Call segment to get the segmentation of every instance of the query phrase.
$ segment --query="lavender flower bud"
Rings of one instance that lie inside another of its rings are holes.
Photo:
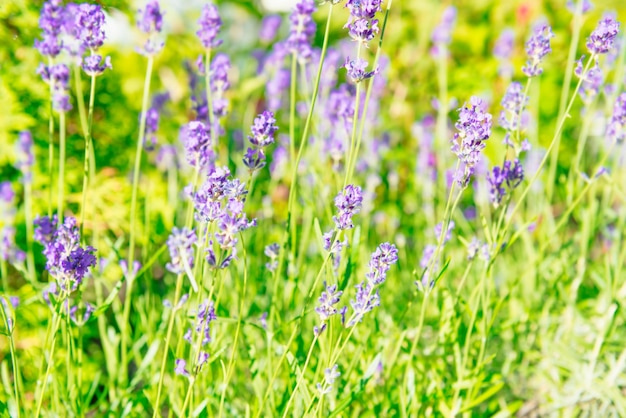
[[[101,55],[90,55],[82,59],[82,68],[88,76],[98,76],[102,74],[107,68],[112,70],[111,60],[109,56],[105,57],[104,62]]]
[[[617,98],[613,110],[613,114],[609,122],[607,130],[607,137],[611,140],[621,144],[626,138],[626,93],[621,93]]]
[[[208,129],[205,124],[199,121],[193,121],[182,127],[179,135],[185,149],[186,159],[191,166],[200,169],[206,169],[212,160],[214,155],[211,149],[211,140]]]
[[[611,14],[605,14],[599,22],[597,26],[587,39],[586,45],[589,51],[593,54],[606,54],[613,48],[616,38],[619,32],[620,24]]]
[[[599,93],[604,81],[604,75],[602,70],[599,65],[596,59],[593,67],[589,68],[587,72],[583,74],[584,70],[583,65],[584,56],[583,54],[577,62],[574,72],[574,74],[580,78],[584,76],[579,92],[580,97],[585,105],[590,105],[594,99]]]
[[[546,24],[539,24],[535,26],[533,34],[526,44],[526,51],[529,58],[522,70],[527,77],[532,77],[537,76],[543,73],[543,70],[540,66],[545,56],[550,52],[551,52],[550,39],[554,37],[551,27]]]
[[[471,96],[469,104],[467,102],[459,111],[459,119],[454,126],[459,132],[454,134],[451,150],[456,154],[463,165],[459,172],[455,173],[455,179],[461,187],[466,187],[469,183],[469,179],[473,172],[474,167],[478,162],[480,157],[480,153],[485,147],[484,141],[491,136],[492,116],[483,110],[483,101],[475,96]]]
[[[274,134],[278,129],[274,115],[271,111],[264,111],[255,118],[251,130],[252,134],[248,138],[252,144],[258,147],[265,147],[273,143],[274,143]]]
[[[26,130],[20,132],[16,146],[17,150],[17,156],[15,166],[21,172],[25,182],[32,182],[32,168],[34,164],[33,141],[31,132]]]
[[[512,82],[509,86],[501,102],[503,109],[500,114],[499,121],[500,126],[509,131],[516,131],[520,129],[521,125],[521,117],[524,107],[528,101],[528,97],[524,96],[522,85],[517,82]]]
[[[495,166],[492,171],[486,175],[489,186],[490,200],[495,207],[498,207],[506,193],[507,188],[511,192],[524,180],[524,171],[519,160],[515,160],[512,166],[513,161],[508,160],[504,162],[502,167]]]
[[[315,309],[319,316],[321,322],[327,321],[329,318],[338,313],[338,309],[334,306],[340,301],[341,296],[343,292],[337,289],[337,284],[327,286],[325,282],[325,291],[322,292],[318,300],[319,304]]]
[[[145,8],[138,11],[140,16],[137,22],[137,26],[143,33],[161,32],[162,28],[163,21],[163,17],[158,0],[152,0],[147,3]]]
[[[194,231],[187,228],[180,229],[176,227],[174,227],[167,241],[167,245],[169,250],[171,261],[166,264],[166,268],[171,272],[177,274],[182,274],[182,273],[192,269],[194,265],[194,251],[193,247],[197,240],[197,237]]]
[[[275,38],[282,22],[282,17],[279,15],[268,15],[263,18],[259,35],[259,39],[263,42],[268,43],[272,42]]]
[[[377,73],[377,70],[371,71],[365,71],[368,65],[367,61],[360,59],[351,60],[348,56],[344,64],[344,68],[346,68],[348,76],[353,83],[358,83],[373,76]]]
[[[266,164],[266,158],[263,150],[258,148],[248,148],[243,158],[243,162],[246,167],[252,172],[262,169]]]
[[[202,10],[201,16],[198,21],[200,28],[196,33],[200,39],[203,46],[207,49],[215,48],[220,45],[222,41],[216,39],[222,24],[217,7],[212,4],[206,4]]]
[[[85,49],[91,49],[93,52],[103,45],[105,38],[104,26],[105,22],[105,15],[100,5],[83,3],[78,7],[75,19],[75,26],[76,36],[79,40]]]
[[[362,205],[363,198],[361,189],[359,186],[347,185],[342,192],[338,193],[334,201],[335,205],[339,212],[337,216],[333,218],[337,228],[341,230],[353,228],[352,216],[360,212]]]

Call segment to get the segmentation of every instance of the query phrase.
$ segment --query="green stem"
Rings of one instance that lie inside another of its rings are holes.
[[[88,116],[88,124],[87,135],[85,139],[85,148],[84,169],[83,180],[82,201],[80,215],[80,228],[81,236],[84,240],[84,229],[86,209],[89,178],[89,172],[90,164],[89,166],[90,149],[92,142],[93,114],[95,95],[95,86],[96,76],[92,74],[90,85],[89,111]]]
[[[148,56],[147,67],[144,82],[140,123],[136,147],[136,151],[133,172],[133,177],[130,216],[130,231],[128,261],[128,270],[132,271],[134,262],[136,241],[136,228],[138,188],[145,131],[150,85],[154,59],[152,56]],[[126,303],[124,304],[123,317],[121,328],[121,352],[120,383],[126,383],[127,379],[128,365],[128,357],[127,352],[129,333],[128,327],[130,319],[130,311],[134,281],[135,281],[131,274],[127,279]]]
[[[316,344],[318,339],[318,335],[316,334],[309,348],[305,362],[301,370],[301,372],[297,380],[296,385],[290,396],[290,397],[283,413],[283,418],[286,418],[291,405],[299,388],[301,384],[304,379],[304,375],[308,366],[314,348]]]
[[[224,384],[221,396],[219,408],[218,417],[222,417],[226,391],[232,374],[234,363],[234,359],[238,343],[238,339],[241,327],[242,320],[244,313],[244,305],[246,293],[248,274],[247,252],[246,252],[244,239],[242,233],[240,233],[241,244],[243,251],[243,259],[244,277],[243,286],[239,309],[239,316],[232,349],[227,370],[226,378]]]
[[[85,141],[88,135],[88,123],[84,100],[81,79],[80,66],[75,64],[74,69],[74,73],[76,93],[79,113],[79,118]]]
[[[205,82],[206,96],[208,108],[209,130],[209,134],[211,141],[211,147],[215,152],[218,148],[218,142],[219,140],[218,135],[214,135],[215,133],[214,120],[213,109],[212,92],[210,82],[210,72],[211,54],[212,50],[208,48],[205,53]]]
[[[36,273],[35,268],[33,246],[34,228],[32,212],[32,176],[31,179],[25,180],[24,185],[24,211],[26,227],[27,255],[27,259],[28,277],[33,284],[36,280]]]
[[[40,414],[43,401],[45,394],[47,383],[51,369],[54,363],[54,352],[56,341],[56,337],[61,321],[61,316],[55,312],[53,316],[53,322],[54,324],[51,331],[52,333],[52,339],[50,348],[49,352],[49,356],[47,360],[47,365],[44,377],[42,384],[42,389],[36,407],[35,418],[38,418]]]
[[[496,250],[500,248],[506,232],[510,228],[515,214],[520,207],[525,198],[529,192],[532,186],[539,176],[549,157],[553,148],[556,145],[557,139],[561,133],[567,118],[575,100],[581,85],[593,60],[594,60],[596,55],[592,54],[589,59],[586,65],[582,75],[579,80],[565,111],[558,123],[556,131],[547,150],[534,175],[526,186],[516,204],[512,209],[504,228],[501,239],[496,246]]]
[[[53,96],[54,94],[53,85],[51,81],[47,84],[49,84],[49,92],[50,96],[49,109],[49,126],[48,135],[49,139],[48,156],[48,182],[49,180],[48,187],[49,187],[48,194],[48,217],[52,218],[53,174],[54,146],[54,129]],[[48,58],[48,67],[52,67],[52,58]]]
[[[5,311],[4,305],[0,300],[0,310],[2,314],[3,324],[4,322],[7,332],[7,336],[9,340],[9,346],[14,377],[14,393],[16,405],[17,418],[20,418],[21,410],[21,406],[19,384],[19,374],[20,376],[13,335],[13,327],[10,326],[8,316]],[[2,272],[2,276],[5,277],[7,273],[6,265],[3,259],[0,263],[0,267]],[[10,301],[6,300],[7,304],[10,304]]]
[[[177,278],[174,302],[172,306],[172,311],[170,315],[165,342],[163,356],[161,364],[158,384],[157,389],[157,394],[154,406],[153,418],[160,416],[160,401],[163,383],[163,381],[168,354],[168,349],[170,342],[174,323],[176,314],[179,308],[178,305],[180,300],[180,296],[182,288],[183,279],[186,274],[179,274]]]
[[[573,19],[572,37],[571,39],[563,84],[561,92],[558,116],[557,120],[563,119],[570,88],[573,70],[573,65],[579,40],[583,21],[582,16],[582,8],[583,0],[578,0]],[[559,148],[561,137],[561,131],[556,137],[555,149],[551,156],[548,179],[546,185],[547,198],[548,202],[552,199],[555,184],[556,171],[558,163]]]
[[[63,223],[64,207],[64,189],[65,185],[64,178],[66,150],[65,112],[61,111],[59,114],[60,120],[59,127],[60,143],[59,166],[57,185],[58,183],[57,192],[57,212],[59,223]]]
[[[362,141],[365,126],[367,119],[368,106],[373,88],[373,84],[376,73],[369,80],[362,112],[363,116],[360,121],[359,133],[357,138],[355,150],[353,154],[352,163],[348,168],[349,171],[347,176],[347,180],[344,185],[350,184],[354,172]],[[391,0],[387,4],[387,6],[382,26],[377,50],[374,61],[373,68],[377,69],[381,54],[385,31],[392,2]]]
[[[287,232],[295,239],[294,212],[294,204],[296,197],[297,172],[299,164],[303,154],[309,131],[318,94],[324,60],[326,54],[329,36],[331,18],[332,16],[333,4],[330,2],[323,43],[318,69],[315,81],[311,104],[305,123],[295,162],[292,168],[292,172],[288,204]]]
[[[295,145],[295,124],[296,102],[296,84],[297,56],[295,52],[292,55],[291,59],[290,100],[289,127],[289,136],[290,138],[289,143],[290,157],[290,161],[295,163],[296,156]]]

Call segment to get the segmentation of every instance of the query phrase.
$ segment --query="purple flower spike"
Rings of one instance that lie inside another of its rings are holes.
[[[29,130],[20,132],[16,146],[17,150],[17,157],[15,167],[22,172],[23,177],[26,182],[32,182],[32,168],[34,163],[33,142],[32,135]]]
[[[546,24],[539,24],[535,26],[533,34],[526,44],[526,50],[528,57],[526,64],[521,70],[529,77],[537,76],[543,73],[543,70],[540,66],[544,58],[551,50],[550,41],[554,36],[551,27]]]
[[[316,9],[314,0],[300,0],[296,5],[289,19],[291,24],[289,36],[282,47],[286,47],[288,51],[296,55],[300,61],[308,61],[312,53],[311,41],[316,31],[316,26],[314,21],[312,15]]]
[[[189,372],[186,368],[186,361],[183,359],[176,359],[175,362],[175,366],[174,370],[175,374],[180,375],[187,377],[191,377]]]
[[[171,261],[165,266],[169,271],[176,274],[181,274],[194,267],[194,252],[193,247],[197,240],[197,237],[194,231],[187,228],[180,229],[176,227],[174,227],[171,234],[168,239],[167,244],[170,253]]]
[[[205,124],[199,121],[191,121],[181,129],[180,137],[185,149],[185,153],[188,163],[193,167],[200,169],[204,169],[208,167],[213,158],[213,153],[211,149],[211,140],[209,130]]]
[[[595,60],[594,66],[588,69],[588,71],[583,75],[584,68],[583,65],[584,54],[577,62],[574,72],[579,78],[584,76],[581,86],[579,90],[579,94],[582,100],[587,106],[591,104],[594,99],[599,93],[604,81],[604,75],[602,70],[599,65],[597,60]]]
[[[251,171],[256,171],[262,169],[266,164],[266,158],[264,153],[262,149],[256,148],[248,148],[243,158],[243,162],[246,167]]]
[[[83,3],[78,8],[75,20],[75,26],[76,36],[79,40],[84,48],[94,51],[103,45],[105,38],[104,26],[105,22],[105,15],[100,5]]]
[[[80,246],[80,240],[79,231],[76,225],[76,219],[72,217],[67,217],[62,225],[58,225],[56,215],[51,219],[47,217],[38,218],[34,221],[36,228],[34,236],[44,247],[43,253],[47,260],[46,268],[56,280],[59,288],[68,293],[76,290],[88,273],[90,268],[96,265],[96,257],[92,254],[96,251],[91,245],[84,248]]]
[[[62,43],[59,38],[61,32],[64,19],[64,9],[60,0],[51,0],[43,4],[39,20],[39,26],[43,33],[43,40],[35,40],[35,47],[39,50],[42,55],[54,58],[61,52],[62,47]]]
[[[347,185],[342,192],[338,193],[334,201],[335,205],[339,212],[337,217],[333,217],[336,227],[341,230],[350,229],[354,227],[352,220],[352,217],[356,214],[360,212],[362,205],[363,198],[362,194],[362,190],[359,186]]]
[[[626,139],[626,93],[621,93],[617,98],[613,111],[613,114],[609,122],[607,130],[607,135],[610,139],[619,143],[623,143]]]
[[[264,17],[262,21],[259,35],[259,39],[263,42],[268,43],[272,42],[275,38],[282,22],[282,17],[279,15],[270,15]]]
[[[216,39],[222,24],[217,7],[212,4],[206,4],[202,10],[201,16],[198,21],[200,28],[196,33],[200,39],[203,46],[208,49],[218,47],[222,41]]]
[[[139,11],[140,16],[138,20],[137,25],[140,30],[145,33],[157,32],[161,32],[162,28],[163,20],[163,15],[160,9],[159,1],[154,0],[147,3],[145,9]]]
[[[524,180],[524,171],[518,159],[513,162],[508,160],[504,162],[502,167],[495,166],[492,171],[486,175],[489,186],[490,200],[495,207],[498,207],[507,191],[507,188],[511,192]]]
[[[611,14],[605,14],[589,37],[587,39],[586,45],[589,51],[593,54],[606,54],[613,48],[615,41],[619,32],[620,24]]]
[[[382,243],[372,255],[369,264],[369,271],[366,275],[367,280],[371,285],[376,286],[382,284],[386,279],[387,273],[393,264],[397,263],[398,259],[398,251],[394,244],[387,243]]]
[[[360,59],[351,60],[348,56],[344,64],[344,68],[346,68],[348,75],[352,82],[358,83],[375,75],[377,71],[365,71],[368,65],[367,61]]]
[[[341,295],[344,293],[338,289],[336,284],[332,285],[328,285],[324,284],[325,288],[318,300],[319,304],[315,309],[319,316],[322,322],[327,321],[329,318],[338,313],[338,309],[334,306],[340,301]]]
[[[107,68],[112,70],[111,60],[109,56],[105,57],[104,62],[101,55],[91,55],[86,57],[82,61],[82,68],[88,76],[98,76],[102,74]]]
[[[446,45],[450,44],[451,40],[452,31],[456,22],[457,12],[456,8],[453,6],[448,6],[444,11],[440,22],[433,31],[432,35],[432,39],[433,43],[441,45]]]
[[[508,131],[516,131],[520,129],[521,125],[521,117],[524,107],[528,101],[528,97],[524,97],[522,85],[517,82],[513,82],[509,86],[501,102],[503,109],[500,114],[499,121],[500,126],[501,126]]]
[[[258,147],[265,147],[273,143],[274,143],[274,133],[279,129],[276,125],[276,120],[273,113],[269,111],[264,111],[255,118],[251,129],[252,135],[248,137],[252,144]]]
[[[490,137],[492,124],[492,115],[483,110],[483,101],[476,96],[472,96],[469,103],[466,103],[459,111],[459,119],[456,123],[455,126],[458,131],[453,137],[451,150],[457,155],[463,166],[459,172],[455,173],[455,179],[461,187],[466,187],[469,183],[469,179],[473,172],[474,167],[478,162],[480,157],[480,153],[485,147],[484,141]]]

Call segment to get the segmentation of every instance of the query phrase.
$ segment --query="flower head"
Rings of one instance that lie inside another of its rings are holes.
[[[91,268],[96,264],[95,250],[92,246],[81,247],[80,242],[79,230],[76,224],[76,219],[72,217],[65,218],[64,223],[59,225],[56,216],[52,218],[46,217],[35,219],[35,239],[45,247],[43,252],[47,261],[46,268],[49,272],[55,278],[60,289],[68,293],[77,289]]]
[[[342,192],[337,194],[334,200],[335,205],[338,210],[338,216],[334,217],[333,218],[337,228],[341,230],[353,228],[352,217],[356,214],[360,212],[363,199],[362,190],[359,186],[347,185]]]
[[[517,82],[513,82],[509,86],[501,102],[503,109],[500,114],[499,121],[500,126],[501,126],[508,131],[516,131],[520,129],[523,110],[528,101],[528,97],[524,95],[523,89],[521,84]]]
[[[487,179],[489,186],[490,199],[493,205],[497,207],[501,202],[507,190],[512,191],[524,180],[524,173],[523,168],[519,160],[512,161],[506,160],[501,167],[495,166],[491,172],[487,174]]]
[[[191,166],[199,169],[203,169],[208,167],[214,156],[213,152],[211,149],[211,139],[209,130],[205,124],[199,121],[192,121],[182,127],[180,133],[180,138],[185,150],[186,159]]]
[[[166,264],[166,268],[172,273],[179,274],[189,271],[194,267],[194,252],[193,247],[197,240],[197,237],[194,231],[187,228],[180,229],[176,227],[174,227],[167,241],[167,245],[169,250],[171,260]]]
[[[626,93],[621,93],[617,98],[613,110],[613,114],[609,122],[607,130],[607,135],[610,139],[619,143],[623,143],[626,138]]]
[[[23,177],[26,182],[30,182],[32,179],[32,169],[34,162],[33,143],[32,134],[26,130],[20,132],[16,146],[17,150],[16,151],[17,157],[15,167],[22,172]]]
[[[586,45],[591,54],[606,54],[613,48],[615,41],[619,32],[620,24],[611,14],[605,14],[599,22],[597,26],[588,38],[587,37]]]
[[[271,111],[264,111],[255,118],[251,130],[251,134],[248,138],[252,144],[258,147],[264,147],[274,143],[274,134],[278,129],[274,115]]]
[[[163,20],[163,15],[160,9],[159,1],[153,0],[148,2],[143,10],[141,8],[139,11],[139,18],[137,22],[137,25],[140,30],[145,33],[157,32],[161,32],[162,28]]]
[[[109,56],[105,57],[104,62],[101,56],[96,54],[87,56],[82,59],[82,68],[88,76],[98,76],[102,74],[107,68],[112,70],[111,60]]]
[[[459,111],[459,119],[456,123],[455,126],[458,131],[454,136],[451,149],[458,157],[463,166],[458,173],[455,173],[455,180],[463,187],[467,186],[474,167],[479,161],[480,153],[485,147],[484,141],[490,137],[492,124],[492,116],[483,109],[483,101],[478,97],[472,96],[469,103],[466,103]]]
[[[86,50],[87,49],[96,50],[103,45],[105,38],[104,26],[106,18],[101,6],[96,4],[83,3],[78,7],[75,19],[75,26],[76,36]]]
[[[261,27],[259,35],[259,39],[263,42],[269,43],[274,40],[276,36],[282,22],[282,17],[279,15],[269,15],[264,17],[261,23]]]
[[[213,4],[206,4],[203,8],[198,23],[200,29],[196,32],[203,46],[208,49],[217,47],[221,44],[221,40],[216,39],[222,24],[217,7]]]
[[[554,36],[551,27],[546,24],[541,24],[541,23],[535,26],[533,34],[526,44],[526,50],[528,57],[526,64],[521,70],[529,77],[537,76],[543,73],[543,70],[540,66],[544,58],[551,50],[550,41]]]
[[[364,60],[359,58],[352,60],[348,57],[347,57],[343,67],[346,68],[348,76],[353,83],[358,83],[373,76],[377,73],[377,70],[371,71],[367,71],[368,62]]]
[[[299,0],[296,4],[290,16],[290,31],[287,39],[283,45],[290,53],[295,54],[300,61],[305,61],[309,59],[312,53],[311,42],[316,30],[316,26],[314,21],[312,15],[316,9],[314,0]]]

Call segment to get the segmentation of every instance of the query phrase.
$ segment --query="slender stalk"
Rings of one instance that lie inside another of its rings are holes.
[[[128,261],[128,268],[132,270],[134,262],[136,241],[136,225],[137,211],[138,189],[141,166],[141,162],[145,132],[148,102],[152,70],[154,58],[149,55],[147,64],[142,101],[142,106],[139,130],[137,141],[133,173],[133,177],[130,216],[130,231]],[[127,351],[129,332],[128,328],[130,317],[130,311],[134,281],[134,277],[127,277],[126,303],[124,304],[123,317],[121,328],[121,341],[120,352],[121,356],[120,379],[120,383],[125,383],[127,380],[128,358]]]
[[[347,179],[344,186],[350,183],[354,172],[363,136],[365,124],[367,120],[367,114],[369,103],[373,88],[373,84],[376,73],[369,80],[367,88],[362,112],[363,116],[360,122],[359,132],[356,143],[356,147],[354,151],[354,156],[352,160],[352,164],[348,167],[349,171]],[[377,69],[380,58],[384,36],[388,18],[390,11],[392,0],[388,0],[387,6],[381,30],[379,42],[374,61],[373,68]]]
[[[65,169],[66,145],[65,112],[61,111],[59,114],[60,119],[59,128],[60,146],[59,163],[57,194],[57,212],[59,223],[63,223],[64,207],[64,197],[65,179],[64,173]]]
[[[218,417],[222,417],[226,391],[232,374],[234,363],[234,359],[238,343],[238,339],[241,327],[242,320],[244,313],[244,306],[248,276],[247,251],[246,253],[244,238],[242,233],[240,233],[240,237],[243,251],[244,280],[239,309],[239,316],[232,349],[225,380],[221,396],[219,408]]]
[[[595,54],[592,54],[589,59],[573,93],[565,111],[558,123],[557,128],[549,146],[535,173],[526,186],[516,204],[511,211],[504,228],[501,240],[497,243],[496,248],[500,248],[506,232],[510,227],[515,214],[520,207],[535,181],[537,180],[550,155],[552,150],[556,144],[558,136],[561,134],[563,127],[575,100],[583,80],[591,64],[595,58]]]
[[[10,326],[8,316],[5,311],[4,305],[0,300],[0,310],[2,314],[2,319],[7,331],[7,336],[9,340],[9,346],[12,362],[12,366],[14,378],[14,393],[16,405],[16,414],[17,418],[20,418],[21,414],[20,387],[19,389],[19,375],[20,375],[13,335],[13,327]],[[3,259],[0,263],[0,267],[3,278],[7,275],[6,263]],[[10,300],[6,302],[10,304]]]
[[[81,235],[84,240],[84,235],[83,233],[84,229],[86,209],[89,178],[89,172],[90,164],[89,166],[90,149],[92,142],[93,114],[95,95],[95,87],[96,75],[91,75],[90,91],[87,135],[85,138],[85,147],[84,170],[83,178],[82,201],[80,215],[80,229]]]
[[[282,416],[284,418],[286,418],[291,405],[300,386],[304,379],[304,375],[308,366],[314,348],[316,344],[318,339],[318,335],[316,334],[311,344],[307,354],[306,359],[299,376],[294,389],[291,394]]]
[[[74,65],[74,73],[75,85],[77,100],[79,114],[79,118],[84,137],[86,138],[88,134],[88,121],[85,106],[82,87],[81,80],[81,75],[80,71],[81,69],[79,65]]]
[[[296,83],[297,57],[295,51],[291,56],[290,94],[290,102],[289,125],[289,141],[290,161],[295,163],[296,156],[295,145],[295,124],[296,102]]]
[[[165,341],[163,356],[161,364],[158,384],[157,389],[157,394],[154,406],[153,418],[160,416],[160,402],[164,376],[168,355],[168,349],[170,342],[174,323],[176,314],[179,308],[178,306],[180,299],[184,274],[179,274],[177,278],[174,302],[172,307],[172,311],[170,315]]]
[[[212,51],[209,47],[205,53],[205,82],[206,96],[208,108],[209,129],[209,133],[212,150],[216,151],[218,148],[218,135],[214,135],[215,131],[214,122],[213,108],[212,93],[210,82],[210,71],[211,55]]]
[[[331,2],[329,5],[326,26],[323,43],[318,69],[315,81],[311,104],[305,123],[295,162],[292,168],[292,172],[288,204],[287,232],[291,234],[295,238],[295,229],[293,220],[294,214],[294,204],[296,197],[297,172],[307,139],[318,94],[321,76],[324,60],[326,54],[329,36],[331,18],[332,16],[333,5]]]
[[[583,21],[582,14],[583,0],[578,0],[576,6],[573,18],[572,36],[571,40],[563,83],[561,92],[558,116],[557,120],[563,118],[565,111],[570,88],[573,70],[573,65],[575,58]],[[559,148],[561,137],[561,131],[556,137],[555,149],[551,156],[548,179],[546,185],[547,201],[551,201],[553,194],[556,174],[556,170],[558,163]]]
[[[27,259],[28,277],[33,284],[36,280],[36,275],[34,259],[33,244],[34,230],[32,210],[32,178],[24,181],[24,211],[26,227],[27,255]]]
[[[352,127],[350,143],[348,148],[346,152],[346,171],[343,185],[342,189],[345,189],[351,175],[352,160],[357,158],[354,154],[356,146],[355,146],[359,113],[361,90],[362,81],[356,84],[355,100],[353,118],[353,123]],[[363,42],[359,42],[357,50],[357,60],[359,60],[361,55],[362,43]],[[365,115],[362,116],[365,118]]]
[[[48,135],[49,139],[48,156],[48,182],[49,180],[48,188],[49,186],[48,195],[48,217],[52,217],[52,206],[53,172],[54,150],[54,128],[53,105],[53,97],[54,93],[52,81],[50,79],[49,83],[49,92],[50,96],[49,109],[49,126]],[[48,66],[51,67],[52,65],[52,58],[48,58]]]
[[[35,414],[35,418],[38,418],[40,415],[42,405],[45,394],[47,383],[51,369],[54,363],[54,352],[56,341],[56,337],[61,321],[61,316],[55,312],[53,316],[52,338],[51,344],[49,352],[49,356],[47,360],[47,365],[43,381],[43,385],[37,404]]]

